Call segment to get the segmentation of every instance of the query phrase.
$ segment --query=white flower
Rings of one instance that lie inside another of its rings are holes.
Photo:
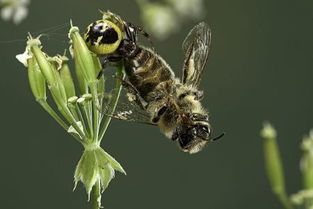
[[[144,22],[144,24],[147,28],[149,32],[150,32],[156,37],[160,39],[164,39],[165,38],[171,33],[177,30],[180,24],[178,23],[178,19],[174,12],[170,7],[161,5],[159,4],[146,4],[142,9],[142,18]]]
[[[26,67],[28,67],[28,65],[27,60],[33,57],[30,55],[29,56],[29,52],[27,48],[27,46],[24,52],[24,53],[16,55],[16,59],[20,62]]]
[[[204,14],[204,9],[203,0],[167,0],[168,3],[175,9],[177,13],[184,17],[198,18],[202,18]]]
[[[29,0],[0,0],[0,5],[4,5],[4,7],[0,10],[0,14],[2,19],[7,21],[11,19],[12,19],[15,24],[19,24],[23,19],[25,19],[28,13],[28,10],[27,5],[29,4]]]

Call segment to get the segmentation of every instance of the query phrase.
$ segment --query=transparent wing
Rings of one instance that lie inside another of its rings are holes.
[[[211,39],[211,31],[208,25],[204,22],[200,22],[200,23],[193,27],[193,28],[189,33],[185,39],[182,46],[185,56],[183,68],[183,72],[182,79],[183,84],[191,85],[197,87],[199,86],[201,79],[202,74],[207,61],[210,49]]]
[[[133,97],[134,95],[132,94],[124,88],[122,88],[121,94],[115,110],[114,114],[110,115],[107,113],[110,106],[112,102],[110,96],[106,97],[108,98],[106,102],[104,102],[103,106],[102,111],[105,115],[111,117],[115,119],[126,121],[139,123],[151,125],[157,125],[153,123],[152,124],[150,117],[150,116],[141,106],[136,103]],[[114,91],[116,90],[111,90]]]

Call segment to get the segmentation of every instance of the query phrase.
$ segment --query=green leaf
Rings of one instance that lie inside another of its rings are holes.
[[[126,174],[120,164],[100,147],[97,145],[91,144],[85,147],[85,150],[82,156],[77,165],[74,177],[75,183],[75,189],[78,182],[81,181],[85,186],[87,194],[89,199],[92,188],[95,186],[96,182],[100,181],[102,192],[106,189],[112,179],[114,178],[115,172],[114,170],[117,170],[125,174]]]
[[[109,160],[110,163],[113,168],[118,171],[126,175],[126,173],[120,164],[111,156],[101,148],[96,150],[98,156],[102,156],[101,157],[100,159],[105,159]],[[103,163],[102,161],[101,163]]]

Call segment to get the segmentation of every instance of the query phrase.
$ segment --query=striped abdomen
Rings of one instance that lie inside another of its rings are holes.
[[[159,56],[155,53],[149,49],[138,47],[136,50],[135,56],[131,58],[126,59],[126,72],[128,76],[129,80],[132,84],[140,93],[142,98],[147,102],[151,102],[148,95],[150,93],[156,91],[156,86],[164,82],[164,87],[166,83],[172,83],[174,80],[174,75],[172,71],[165,61]],[[162,91],[166,89],[164,89],[158,89]]]

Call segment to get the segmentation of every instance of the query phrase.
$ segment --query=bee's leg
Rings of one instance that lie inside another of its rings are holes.
[[[118,62],[123,59],[123,57],[117,56],[109,56],[105,57],[105,58],[101,60],[101,65],[102,67],[97,76],[97,79],[101,79],[99,78],[103,75],[105,67],[106,67],[108,63],[113,62]]]
[[[136,44],[137,42],[138,37],[137,37],[138,35],[135,27],[130,23],[125,23],[125,29],[126,35],[128,38],[128,39],[132,41]]]
[[[163,106],[163,107],[159,109],[155,117],[153,117],[152,122],[155,123],[159,122],[159,120],[160,120],[162,116],[168,108],[167,106]]]
[[[114,76],[115,78],[120,80],[122,85],[127,92],[128,100],[138,106],[140,109],[145,110],[146,110],[145,105],[141,96],[137,89],[129,82],[119,77],[115,76]]]
[[[154,49],[154,45],[151,39],[150,33],[149,35],[143,28],[142,28],[138,26],[135,26],[137,30],[137,33],[139,33],[144,36],[144,37],[148,39],[149,42],[153,49]]]
[[[154,49],[152,40],[151,40],[150,36],[146,31],[145,33],[144,29],[131,23],[126,22],[125,25],[126,34],[128,38],[136,44],[138,39],[138,34],[140,34],[146,38],[147,38],[153,49]]]

